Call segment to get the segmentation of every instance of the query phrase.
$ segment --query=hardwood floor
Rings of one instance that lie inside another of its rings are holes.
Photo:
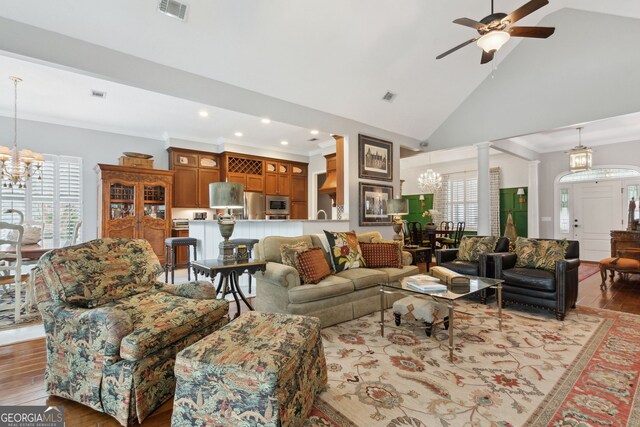
[[[0,347],[0,383],[2,387],[0,393],[0,405],[65,405],[65,424],[72,427],[79,426],[119,426],[113,418],[90,409],[80,404],[56,397],[48,397],[44,389],[43,374],[46,362],[45,345],[44,338]],[[640,276],[631,276],[632,280],[626,281],[618,279],[604,291],[600,290],[600,274],[595,274],[580,283],[578,305],[640,314]],[[172,401],[168,401],[143,422],[143,426],[170,426]],[[235,305],[230,305],[230,315],[235,314]]]

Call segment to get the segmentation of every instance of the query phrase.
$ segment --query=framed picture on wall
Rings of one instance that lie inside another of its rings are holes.
[[[360,191],[360,215],[359,226],[391,225],[392,221],[387,208],[388,203],[393,197],[393,186],[363,183],[359,183]]]
[[[359,134],[358,140],[359,174],[360,178],[390,181],[393,179],[393,144],[390,142]]]

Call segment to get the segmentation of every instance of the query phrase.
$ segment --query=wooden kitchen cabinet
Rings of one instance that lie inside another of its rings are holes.
[[[124,238],[143,238],[148,240],[161,263],[164,263],[164,242],[171,232],[171,212],[173,188],[174,171],[169,171],[98,164],[95,170],[98,174],[99,200],[98,218],[99,228],[99,237]]]
[[[181,167],[175,166],[173,169],[175,173],[174,202],[174,207],[187,208],[194,208],[199,207],[198,198],[198,192],[193,190],[197,188],[199,182],[198,173],[198,169],[193,167]]]
[[[308,219],[308,189],[307,164],[295,164],[294,162],[291,166],[291,183],[290,188],[291,204],[290,219]]]
[[[287,163],[272,161],[265,161],[265,194],[272,195],[289,196],[291,192],[291,165]]]
[[[209,182],[220,182],[220,160],[218,154],[183,149],[169,148],[170,169],[175,171],[173,207],[184,208],[209,208],[209,197],[208,188]]]
[[[198,198],[197,202],[199,208],[209,208],[210,205],[209,200],[209,184],[215,182],[220,182],[220,170],[199,169],[198,172],[198,186],[197,184],[198,192],[197,190]]]

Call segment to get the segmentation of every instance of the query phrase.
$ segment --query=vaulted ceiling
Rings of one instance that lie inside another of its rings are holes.
[[[473,36],[473,30],[450,23],[454,18],[465,17],[480,19],[489,13],[490,0],[435,1],[431,0],[327,0],[321,1],[299,0],[258,1],[240,0],[188,0],[189,10],[186,23],[157,13],[157,0],[74,1],[70,0],[13,0],[3,2],[0,16],[223,82],[422,140],[432,135],[492,72],[492,65],[480,66],[480,48],[470,46],[436,62],[436,55]],[[548,16],[562,9],[570,8],[640,19],[640,2],[629,0],[553,0],[550,4],[521,21],[521,25],[535,25]],[[541,55],[555,43],[553,35],[549,40],[526,41],[527,47]],[[525,0],[496,0],[496,10],[510,12],[522,4]],[[498,64],[519,48],[519,40],[512,40],[498,53]],[[386,91],[396,92],[397,98],[391,103],[381,101]]]

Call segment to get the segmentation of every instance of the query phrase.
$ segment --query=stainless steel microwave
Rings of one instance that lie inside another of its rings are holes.
[[[290,201],[288,196],[275,196],[267,195],[265,199],[266,201],[266,215],[288,215],[290,212]]]

